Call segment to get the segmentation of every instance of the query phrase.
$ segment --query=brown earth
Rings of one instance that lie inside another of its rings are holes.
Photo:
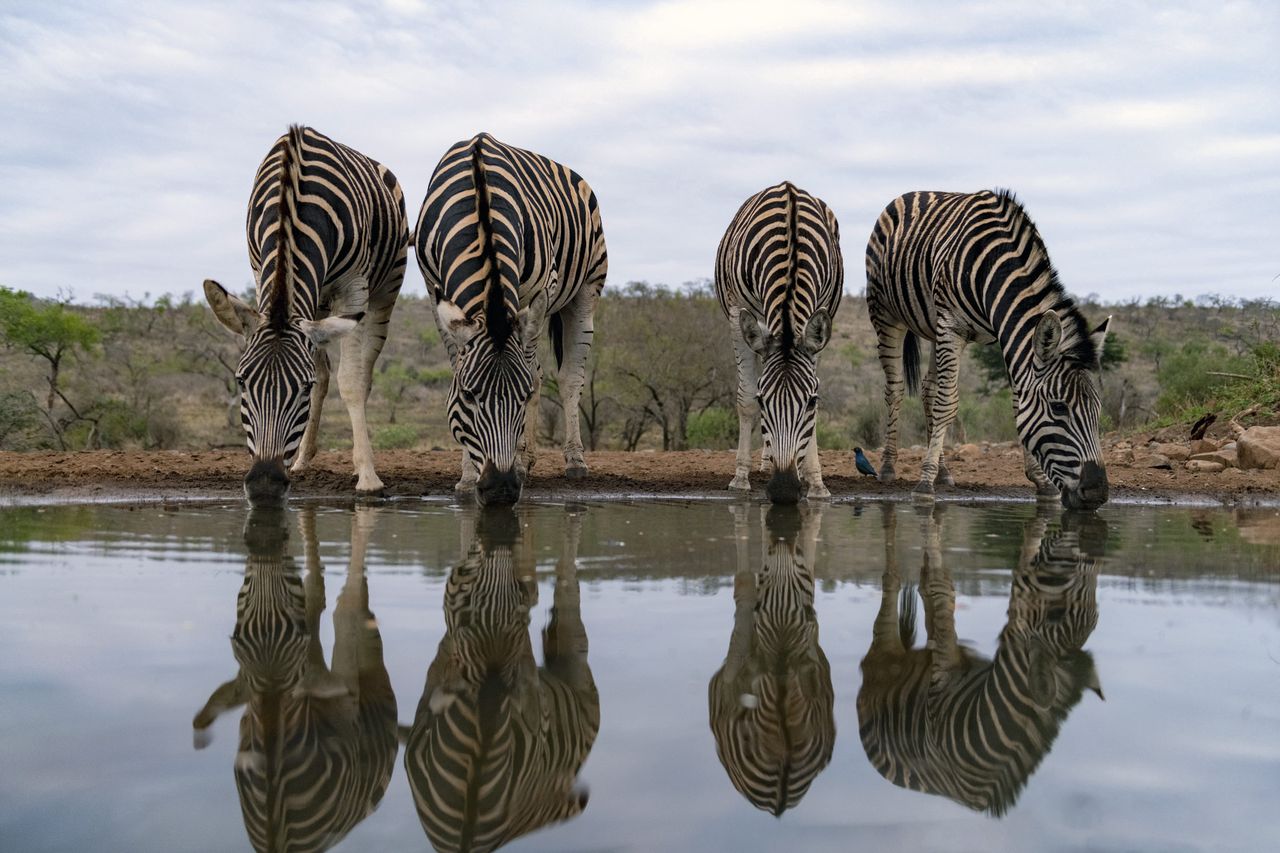
[[[201,452],[141,451],[102,451],[59,453],[0,453],[0,503],[5,499],[91,500],[112,498],[147,499],[238,496],[249,455],[241,450],[213,450]],[[644,452],[632,453],[612,451],[587,453],[590,475],[577,481],[564,478],[562,456],[556,451],[542,451],[526,488],[529,496],[586,498],[634,495],[723,495],[733,474],[734,456],[731,451]],[[1210,500],[1231,503],[1273,502],[1280,499],[1280,470],[1195,473],[1174,462],[1172,469],[1151,469],[1123,463],[1125,445],[1108,450],[1112,500],[1128,501]],[[1011,444],[965,446],[965,453],[947,459],[957,486],[938,489],[938,497],[1031,499],[1034,491],[1023,475],[1021,451]],[[388,496],[451,495],[459,470],[459,454],[445,451],[384,451],[375,456]],[[921,449],[904,449],[899,458],[897,483],[887,485],[855,474],[852,452],[834,451],[821,453],[825,481],[834,498],[907,496],[920,472]],[[296,497],[353,495],[354,481],[347,451],[318,454],[310,471],[295,479],[291,494]],[[753,486],[762,491],[766,476],[753,472]]]

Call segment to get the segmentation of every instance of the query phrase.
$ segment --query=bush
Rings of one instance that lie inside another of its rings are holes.
[[[379,450],[408,449],[416,445],[420,437],[417,429],[409,425],[396,424],[385,426],[377,430],[372,439],[373,446]]]
[[[38,406],[33,396],[28,392],[8,392],[0,394],[0,448],[12,450],[23,450],[28,449],[33,438],[31,434],[38,424],[39,413]]]
[[[816,426],[815,433],[819,450],[847,450],[852,448],[853,446],[846,431],[839,426],[828,421],[824,421],[820,415]]]
[[[736,446],[738,435],[738,418],[736,413],[724,407],[714,406],[700,412],[690,415],[686,427],[686,441],[688,447],[706,449],[728,449]]]
[[[1224,386],[1223,377],[1210,376],[1209,372],[1244,373],[1257,366],[1248,360],[1231,356],[1223,345],[1211,345],[1202,340],[1194,340],[1185,343],[1162,361],[1158,374],[1162,392],[1156,403],[1157,412],[1168,414],[1183,408],[1207,402]]]

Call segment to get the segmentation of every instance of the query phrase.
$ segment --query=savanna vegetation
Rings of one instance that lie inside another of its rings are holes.
[[[240,343],[215,322],[204,302],[192,296],[131,299],[100,297],[89,307],[0,288],[0,449],[201,448],[242,445],[234,372]],[[673,289],[636,282],[607,288],[596,314],[596,336],[581,404],[583,439],[589,449],[726,449],[736,443],[735,373],[727,326],[707,281]],[[1111,430],[1189,423],[1210,411],[1230,417],[1247,410],[1272,419],[1280,408],[1280,312],[1272,301],[1161,298],[1102,306],[1088,300],[1082,307],[1091,321],[1116,315],[1104,359],[1104,424]],[[411,279],[393,317],[391,337],[376,370],[370,413],[375,448],[449,448],[443,405],[451,373],[425,299],[417,296]],[[819,445],[831,449],[880,446],[883,421],[882,378],[864,299],[848,295],[840,308],[831,342],[822,357]],[[961,408],[954,441],[1013,440],[1012,404],[1003,365],[993,347],[969,347],[961,382]],[[558,443],[563,415],[554,371],[548,368],[536,424],[543,443]],[[321,446],[337,450],[350,445],[349,424],[335,386],[325,410]],[[920,442],[924,421],[918,404],[904,406],[904,443]]]

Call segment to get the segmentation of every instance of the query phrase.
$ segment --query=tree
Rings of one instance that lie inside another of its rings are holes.
[[[1003,355],[996,343],[969,347],[973,358],[981,369],[984,382],[984,393],[991,394],[993,390],[1010,386]],[[1106,371],[1113,370],[1128,360],[1128,355],[1123,341],[1115,334],[1108,334],[1105,339],[1101,361],[1101,370]]]
[[[99,340],[99,331],[87,318],[72,310],[66,302],[38,300],[29,293],[0,286],[0,334],[6,347],[18,350],[45,362],[47,391],[42,413],[61,449],[66,449],[65,432],[67,426],[76,421],[96,422],[90,412],[81,412],[66,396],[62,387],[64,361],[76,353],[89,351]],[[56,417],[53,410],[60,400],[72,415],[70,419]]]

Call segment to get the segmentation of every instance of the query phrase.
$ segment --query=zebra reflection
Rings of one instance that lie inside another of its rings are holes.
[[[927,645],[915,650],[915,589],[903,583],[897,560],[895,506],[882,506],[886,554],[881,604],[875,620],[872,643],[861,663],[863,681],[857,700],[860,735],[868,759],[880,774],[897,786],[946,797],[969,808],[998,818],[1014,806],[1022,789],[1051,748],[1064,721],[1088,688],[1103,697],[1092,655],[1082,648],[1097,623],[1097,562],[1106,537],[1105,521],[1068,512],[1054,525],[1044,507],[1026,524],[1020,556],[1013,578],[1007,617],[994,658],[988,660],[959,643],[955,625],[956,591],[942,556],[941,508],[922,512],[923,550],[919,593],[924,602]]]
[[[334,640],[331,666],[326,666],[319,637],[320,616],[325,606],[324,575],[318,552],[314,509],[304,509],[299,516],[306,566],[305,580],[299,575],[294,558],[285,552],[288,536],[287,516],[283,508],[254,509],[243,533],[248,550],[244,580],[237,598],[236,623],[231,642],[239,670],[236,677],[217,688],[193,720],[196,748],[207,746],[211,724],[223,712],[244,704],[234,771],[245,827],[257,851],[318,851],[334,846],[376,808],[388,786],[397,752],[396,702],[384,664],[381,637],[369,605],[364,555],[376,522],[376,508],[356,507],[352,520],[350,564],[333,616]]]
[[[797,805],[831,758],[835,741],[834,696],[829,663],[819,644],[814,598],[814,564],[823,508],[815,505],[803,511],[794,506],[775,505],[764,514],[763,569],[754,573],[748,559],[748,505],[732,506],[737,552],[734,625],[724,663],[710,680],[708,691],[710,725],[719,758],[735,788],[756,807],[778,816]]]
[[[589,641],[582,621],[576,567],[582,515],[569,512],[555,576],[554,598],[549,621],[542,633],[544,667],[537,667],[529,635],[530,612],[537,600],[534,557],[528,530],[521,531],[519,518],[510,508],[467,509],[462,526],[462,559],[450,573],[444,597],[446,633],[428,670],[424,689],[406,744],[405,765],[420,820],[433,848],[440,851],[491,851],[541,827],[577,816],[586,806],[587,792],[576,785],[577,775],[593,745],[600,723],[599,697],[587,659]]]

